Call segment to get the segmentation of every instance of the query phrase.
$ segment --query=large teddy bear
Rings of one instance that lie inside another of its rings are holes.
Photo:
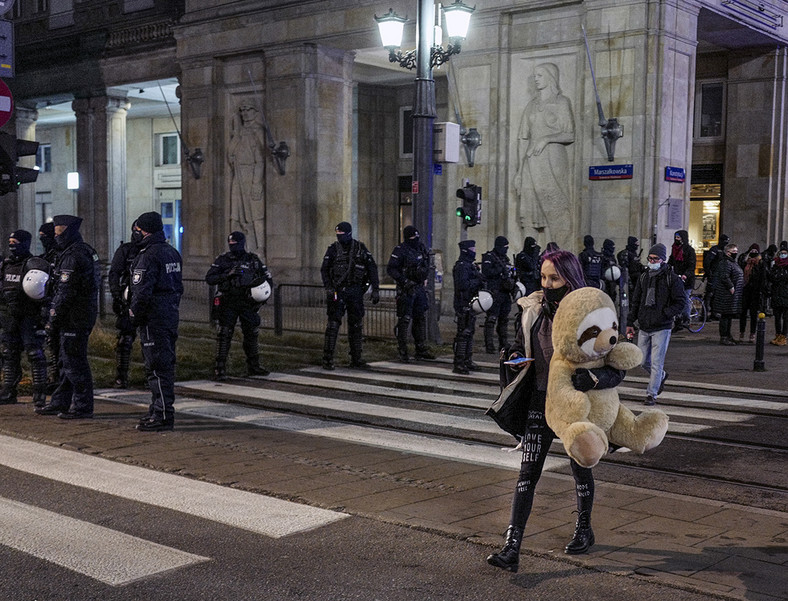
[[[569,456],[583,467],[593,467],[608,450],[609,443],[628,448],[641,454],[659,444],[667,432],[668,416],[660,410],[646,410],[637,416],[619,402],[618,391],[614,388],[581,392],[573,387],[572,376],[578,368],[590,369],[608,366],[625,371],[641,364],[642,354],[638,347],[631,343],[618,341],[617,317],[614,304],[608,295],[596,288],[584,287],[571,292],[563,298],[554,316],[552,335],[554,351],[549,370],[545,416],[549,426],[562,441]]]

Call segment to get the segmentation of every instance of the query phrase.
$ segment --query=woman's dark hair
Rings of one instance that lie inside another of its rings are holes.
[[[586,286],[584,275],[578,258],[572,253],[566,250],[560,249],[555,251],[547,253],[543,256],[543,261],[550,261],[553,265],[558,275],[567,282],[568,289],[571,291]]]

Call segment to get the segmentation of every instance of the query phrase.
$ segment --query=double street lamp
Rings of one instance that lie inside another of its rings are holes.
[[[383,46],[389,50],[389,60],[407,69],[416,69],[415,87],[412,118],[413,122],[413,169],[412,192],[413,221],[428,249],[432,249],[433,215],[433,167],[434,163],[433,126],[436,116],[436,97],[432,69],[448,61],[451,55],[460,53],[462,42],[467,34],[471,15],[475,9],[467,6],[460,0],[446,7],[441,5],[436,25],[434,0],[418,0],[416,49],[403,53],[400,49],[406,18],[400,17],[391,9],[381,17],[374,16],[379,28]],[[449,44],[445,50],[441,44],[442,32],[440,24],[440,12],[444,16]],[[430,338],[437,341],[437,319],[431,319]],[[434,299],[434,268],[430,280],[430,295]]]

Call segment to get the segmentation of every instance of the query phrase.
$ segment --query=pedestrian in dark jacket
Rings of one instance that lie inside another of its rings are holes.
[[[772,302],[772,308],[774,313],[776,336],[769,344],[780,346],[784,346],[788,343],[786,336],[788,333],[788,243],[784,248],[781,246],[770,270],[768,276],[771,286],[772,294],[771,298]]]
[[[731,336],[732,320],[739,315],[741,311],[744,280],[743,273],[736,260],[738,253],[738,248],[736,244],[730,243],[724,248],[724,259],[718,262],[714,276],[715,286],[712,310],[720,316],[719,330],[720,334],[720,344],[728,346],[738,344]]]
[[[696,258],[696,254],[694,249],[689,243],[688,232],[685,230],[677,230],[674,235],[674,242],[671,248],[671,255],[668,260],[668,264],[673,268],[674,272],[682,279],[686,298],[686,303],[684,311],[682,313],[682,321],[684,325],[688,324],[690,319],[690,296],[693,289],[695,280]]]
[[[663,390],[668,374],[664,369],[664,361],[673,328],[675,317],[682,312],[685,302],[685,298],[682,281],[666,263],[667,253],[664,244],[656,244],[651,248],[647,257],[649,269],[639,279],[630,303],[630,310],[627,317],[627,335],[630,339],[635,333],[634,326],[637,322],[639,329],[637,343],[643,354],[642,366],[650,375],[645,405],[655,405],[658,396]]]
[[[724,247],[730,242],[730,237],[725,234],[721,234],[718,244],[712,246],[703,253],[703,261],[704,279],[706,279],[706,284],[704,300],[710,319],[717,319],[718,315],[712,313],[713,299],[715,291],[715,276],[716,268],[724,254]]]
[[[479,367],[472,361],[473,345],[473,337],[475,328],[476,316],[471,307],[471,302],[483,287],[483,279],[479,267],[475,264],[476,248],[474,239],[459,242],[460,255],[453,268],[454,290],[454,307],[457,326],[457,332],[454,342],[454,373],[466,374]]]
[[[753,243],[744,256],[745,260],[742,267],[744,282],[742,302],[742,309],[739,322],[739,340],[743,341],[748,317],[750,317],[750,331],[749,342],[754,344],[755,340],[758,314],[763,308],[763,299],[766,286],[766,272],[758,244]]]

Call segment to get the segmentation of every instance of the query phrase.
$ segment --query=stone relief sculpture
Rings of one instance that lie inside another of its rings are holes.
[[[266,152],[265,134],[264,127],[260,122],[257,108],[249,104],[241,104],[232,121],[232,130],[227,154],[231,172],[230,217],[230,231],[238,230],[246,234],[249,249],[264,249],[264,228],[265,210],[264,183]]]
[[[517,141],[517,169],[515,177],[515,188],[519,198],[523,227],[535,229],[545,241],[555,241],[563,248],[571,246],[574,234],[573,220],[574,208],[571,203],[572,168],[567,147],[575,142],[575,126],[572,108],[569,99],[561,93],[558,67],[552,63],[542,63],[535,66],[533,77],[536,89],[536,93],[527,104],[522,116]]]

